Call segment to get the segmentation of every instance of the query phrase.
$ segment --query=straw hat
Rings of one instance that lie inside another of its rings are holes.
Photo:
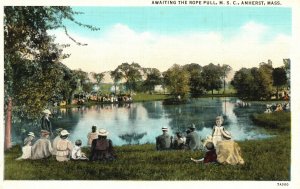
[[[98,133],[99,136],[106,136],[110,133],[104,129],[100,129]]]
[[[223,130],[223,134],[222,132],[224,138],[228,140],[232,139],[231,138],[231,136],[230,132],[229,132],[225,130]]]
[[[70,134],[67,130],[62,130],[60,134],[62,136],[64,136]]]
[[[28,135],[29,136],[31,136],[35,137],[34,133],[33,132],[29,132]]]
[[[51,114],[50,110],[49,109],[45,109],[44,111],[43,109],[43,113],[47,114]]]
[[[168,131],[168,128],[166,127],[162,127],[162,131]]]

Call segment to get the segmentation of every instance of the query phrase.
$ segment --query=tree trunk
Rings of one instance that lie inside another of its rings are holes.
[[[6,115],[6,119],[5,136],[5,142],[4,147],[6,151],[8,149],[11,148],[11,129],[12,119],[11,121],[12,117],[12,100],[10,96],[8,99],[7,113]]]
[[[223,94],[225,94],[225,80],[224,78],[223,89]]]
[[[278,90],[279,92],[279,87],[277,85],[276,90],[276,97],[277,101],[279,97]]]

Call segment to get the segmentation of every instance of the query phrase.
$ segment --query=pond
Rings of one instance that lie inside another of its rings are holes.
[[[192,123],[196,125],[197,131],[202,139],[212,133],[212,128],[215,122],[215,117],[221,115],[224,117],[224,125],[226,129],[232,133],[233,139],[238,141],[264,138],[268,136],[263,129],[257,127],[250,119],[250,115],[254,113],[262,113],[265,109],[267,102],[252,102],[250,107],[239,107],[235,105],[237,98],[204,98],[192,99],[188,104],[174,105],[163,105],[161,101],[142,102],[127,104],[113,104],[97,105],[89,107],[81,107],[66,109],[62,108],[53,112],[52,122],[53,130],[60,127],[66,129],[71,133],[69,139],[73,142],[78,139],[83,140],[83,145],[87,145],[87,135],[93,125],[96,125],[98,129],[105,128],[110,132],[108,138],[112,139],[114,145],[136,144],[155,143],[155,137],[161,134],[161,129],[164,125],[169,128],[169,134],[174,135],[177,131],[184,132]],[[21,141],[20,133],[13,131],[13,142],[17,143]],[[37,131],[34,133],[39,136]]]

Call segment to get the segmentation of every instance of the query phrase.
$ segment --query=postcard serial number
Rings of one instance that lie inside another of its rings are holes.
[[[289,183],[277,183],[277,186],[289,186]]]

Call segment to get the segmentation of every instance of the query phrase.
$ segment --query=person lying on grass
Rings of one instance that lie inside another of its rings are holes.
[[[196,163],[201,163],[199,162],[208,163],[217,163],[217,156],[216,151],[214,147],[214,144],[212,142],[208,142],[205,144],[205,148],[206,147],[208,151],[205,154],[204,158],[202,158],[197,160],[193,158],[190,159]]]

